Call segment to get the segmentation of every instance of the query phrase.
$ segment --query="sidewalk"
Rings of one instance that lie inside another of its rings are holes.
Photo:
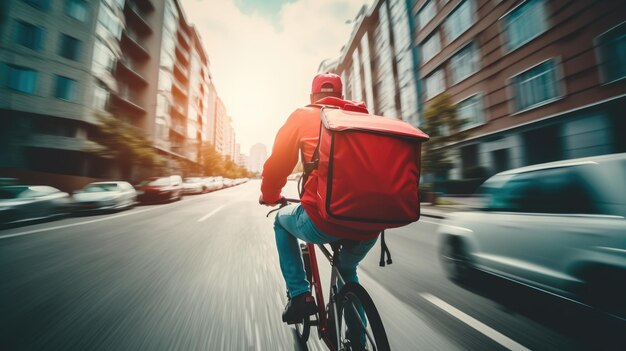
[[[421,216],[444,219],[452,212],[467,211],[479,206],[481,202],[481,199],[476,197],[446,196],[441,196],[438,200],[439,205],[436,205],[424,202],[420,204],[421,208]]]

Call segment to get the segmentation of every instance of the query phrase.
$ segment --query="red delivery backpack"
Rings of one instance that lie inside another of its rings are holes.
[[[418,220],[420,216],[419,187],[420,171],[421,144],[430,138],[425,133],[403,121],[364,113],[345,110],[332,106],[312,105],[320,107],[321,121],[319,140],[311,161],[304,164],[306,186],[316,186],[318,208],[323,220],[360,231],[381,231],[385,229],[403,226]]]

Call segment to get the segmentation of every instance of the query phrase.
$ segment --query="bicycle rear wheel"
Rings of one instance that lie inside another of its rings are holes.
[[[390,350],[389,342],[380,316],[371,298],[364,288],[357,283],[347,283],[342,288],[337,296],[339,329],[340,329],[340,344],[337,349],[340,350],[366,350],[371,351],[375,350],[384,351]]]

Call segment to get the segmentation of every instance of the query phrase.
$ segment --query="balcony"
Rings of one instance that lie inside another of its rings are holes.
[[[189,70],[179,62],[175,62],[174,67],[173,74],[174,72],[174,77],[178,79],[181,83],[186,84],[188,83],[188,78]]]
[[[133,2],[127,1],[124,9],[124,13],[126,18],[127,23],[133,26],[138,31],[145,35],[153,33],[151,26],[146,19],[146,14],[137,4]]]
[[[118,60],[118,62],[116,73],[118,76],[128,78],[134,82],[140,84],[138,85],[144,86],[148,85],[148,81],[137,71],[136,64],[134,61],[124,58]]]
[[[178,42],[187,50],[189,50],[191,46],[190,44],[190,40],[187,34],[183,31],[179,29],[177,32]]]
[[[186,129],[184,123],[174,123],[174,121],[170,127],[170,131],[184,138],[186,138]]]
[[[179,104],[174,103],[170,105],[170,112],[172,117],[175,118],[185,120],[186,118],[186,114],[183,108],[178,105]]]
[[[133,52],[136,57],[140,59],[145,60],[149,59],[150,55],[146,48],[145,48],[140,44],[141,40],[138,35],[131,31],[127,27],[127,29],[123,31],[123,34],[121,42],[121,46],[123,51]]]
[[[184,66],[188,66],[189,64],[189,55],[188,50],[183,49],[180,45],[177,45],[175,49],[175,55],[177,60],[181,62]]]
[[[174,79],[173,81],[172,88],[172,92],[175,98],[177,98],[181,100],[186,101],[188,96],[186,87],[183,86],[178,80]]]
[[[124,91],[118,93],[114,93],[111,95],[112,105],[112,112],[127,111],[136,116],[142,116],[146,114],[146,110],[138,103],[136,98],[133,93],[131,93],[129,89],[123,89]]]

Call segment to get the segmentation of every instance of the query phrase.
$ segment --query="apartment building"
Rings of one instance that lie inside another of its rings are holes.
[[[261,143],[257,143],[251,147],[250,152],[248,168],[250,172],[257,173],[262,173],[264,164],[268,157],[267,152],[267,146]]]
[[[219,99],[211,77],[209,60],[197,32],[187,20],[178,0],[3,0],[0,4],[0,116],[3,126],[0,141],[0,169],[19,169],[81,177],[102,178],[121,176],[111,162],[88,151],[98,147],[92,140],[99,114],[110,114],[143,131],[160,153],[167,159],[170,171],[177,171],[183,166],[197,165],[202,144],[210,141],[209,127],[216,120],[214,104]],[[132,174],[135,178],[142,176],[138,170]]]
[[[344,98],[365,102],[370,112],[375,114],[404,120],[415,125],[419,124],[420,109],[418,103],[418,96],[416,70],[416,51],[412,41],[413,20],[407,2],[402,0],[379,0],[369,8],[364,6],[353,21],[354,25],[349,42],[341,49],[340,58],[322,61],[317,71],[331,71],[340,75],[344,83]]]
[[[422,90],[420,97],[426,107],[435,96],[446,92],[457,105],[459,116],[464,119],[468,138],[448,147],[455,156],[455,168],[447,176],[451,178],[463,178],[463,171],[478,166],[484,167],[490,174],[515,167],[563,159],[626,151],[626,120],[623,116],[626,94],[626,53],[626,3],[618,1],[528,0],[510,1],[480,0],[419,0],[414,3],[413,12],[416,18],[415,41],[419,48],[419,74]]]

